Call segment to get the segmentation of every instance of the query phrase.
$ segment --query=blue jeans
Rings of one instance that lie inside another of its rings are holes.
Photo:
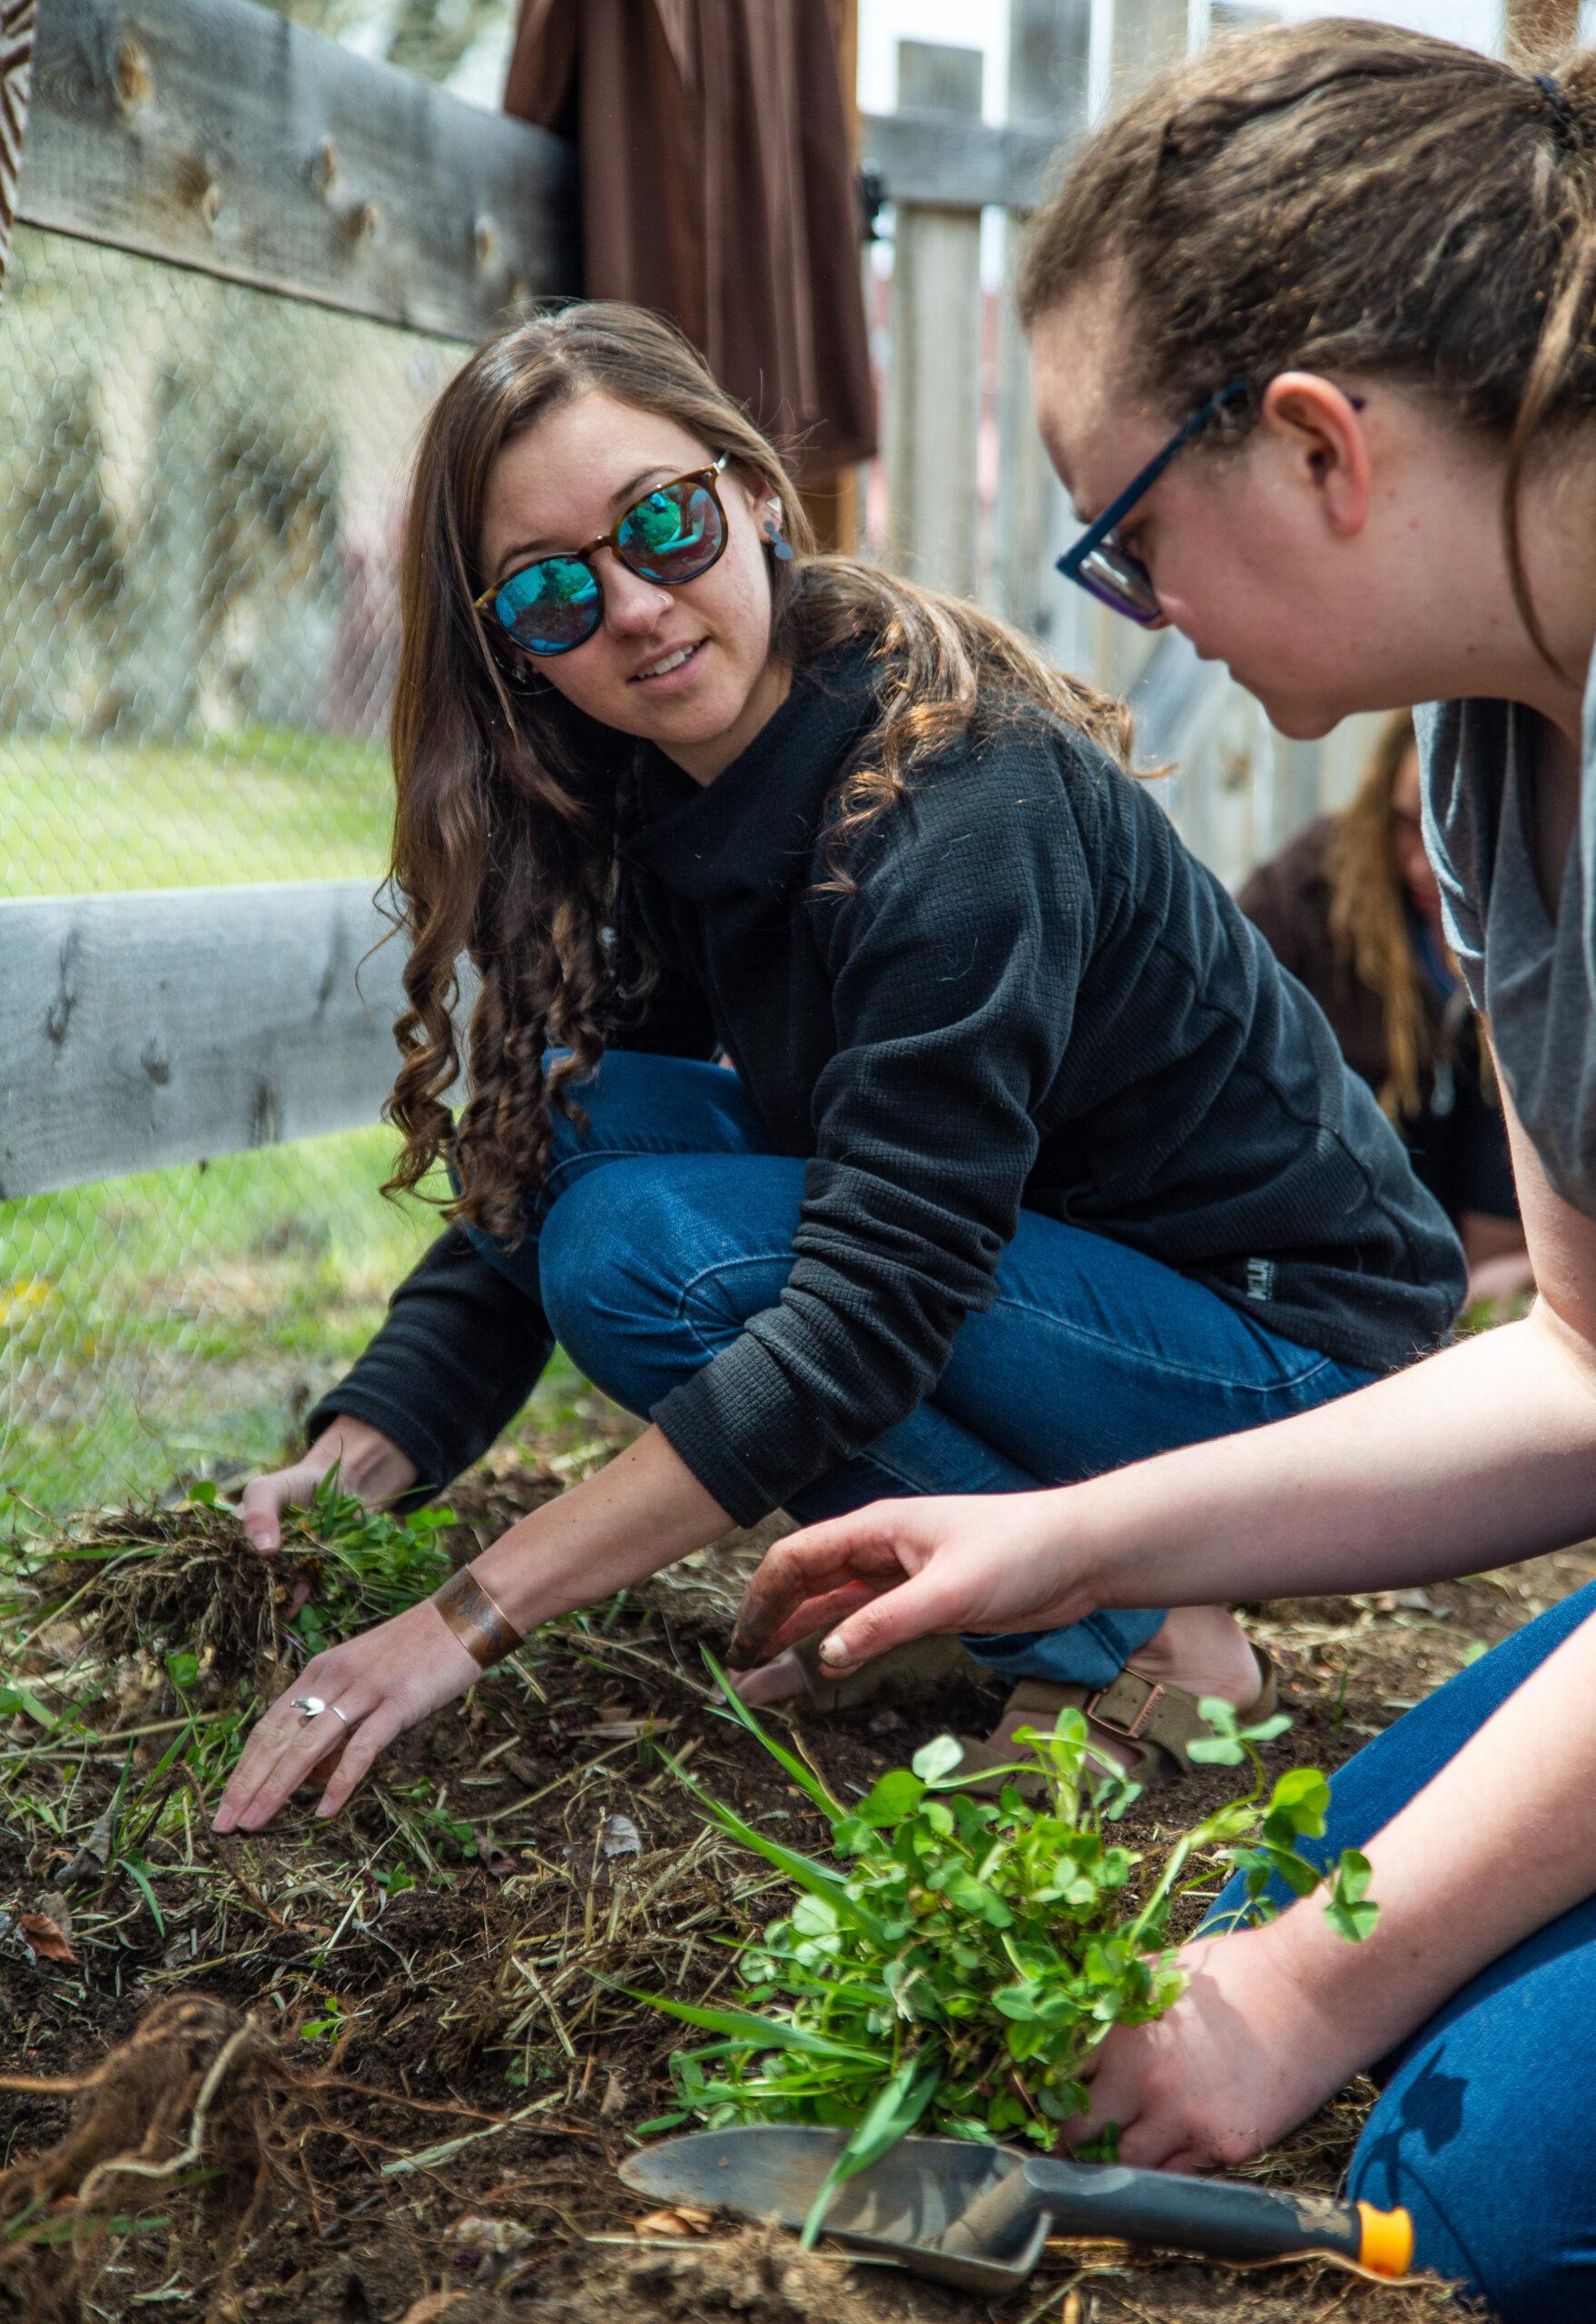
[[[1458,1992],[1380,2067],[1385,2083],[1354,2152],[1348,2191],[1382,2208],[1404,2205],[1414,2219],[1416,2265],[1463,2281],[1504,2324],[1588,2324],[1596,2314],[1596,2139],[1589,2109],[1596,2078],[1596,1894],[1511,1949]],[[1571,1630],[1596,1614],[1596,1582],[1532,1621],[1404,1715],[1335,1774],[1325,1837],[1305,1848],[1320,1861],[1368,1841],[1425,1785]],[[1239,1883],[1221,1895],[1210,1920],[1240,1907]]]
[[[1000,1264],[993,1306],[963,1321],[934,1394],[859,1453],[790,1497],[789,1513],[806,1523],[889,1496],[1016,1492],[1080,1479],[1179,1444],[1218,1436],[1316,1405],[1361,1384],[1370,1376],[1270,1332],[1203,1286],[1124,1245],[1025,1211]],[[777,1304],[793,1265],[805,1164],[765,1150],[756,1114],[734,1072],[681,1059],[612,1050],[579,1095],[591,1124],[584,1135],[557,1115],[553,1163],[523,1243],[512,1251],[471,1229],[480,1252],[537,1299],[570,1358],[605,1393],[640,1416],[737,1337],[752,1316]],[[970,1649],[1001,1675],[1105,1685],[1162,1624],[1163,1610],[1100,1611],[1064,1630],[967,1640]]]

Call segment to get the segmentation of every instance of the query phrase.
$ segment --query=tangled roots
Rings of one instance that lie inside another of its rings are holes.
[[[212,2292],[212,2311],[242,2243],[264,2213],[280,2163],[269,2137],[277,2100],[295,2081],[273,2039],[241,2013],[220,2000],[199,1996],[163,2001],[149,2011],[133,2034],[91,2073],[65,2080],[0,2075],[0,2088],[39,2094],[72,2093],[80,2099],[72,2126],[56,2144],[0,2173],[0,2316],[37,2324],[77,2324],[84,2297],[117,2240],[159,2215],[163,2229],[175,2232],[182,2209],[222,2261]]]

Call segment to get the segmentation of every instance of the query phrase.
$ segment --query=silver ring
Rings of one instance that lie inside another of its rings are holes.
[[[304,1724],[323,1713],[329,1706],[318,1696],[311,1696],[291,1699],[291,1707],[298,1709],[301,1711],[300,1724]]]
[[[345,1724],[346,1728],[351,1727],[352,1723],[336,1704],[325,1706]]]

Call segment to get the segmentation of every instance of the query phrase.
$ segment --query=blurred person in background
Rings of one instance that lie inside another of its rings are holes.
[[[1457,1227],[1470,1267],[1470,1301],[1513,1302],[1534,1286],[1518,1210],[1503,1114],[1485,1042],[1442,928],[1440,891],[1423,848],[1419,756],[1411,712],[1403,709],[1384,725],[1351,803],[1316,820],[1250,875],[1237,900],[1286,969],[1308,989],[1328,1019],[1349,1064],[1369,1084],[1405,1143],[1414,1168]]]

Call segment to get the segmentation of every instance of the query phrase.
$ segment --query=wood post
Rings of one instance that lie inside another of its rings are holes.
[[[36,24],[36,0],[0,0],[0,294],[2,298],[16,211],[17,190],[29,104],[32,63]]]
[[[977,586],[977,485],[980,371],[980,213],[902,204],[896,206],[892,301],[892,367],[885,428],[889,508],[888,563],[913,579],[964,596]],[[979,51],[905,41],[899,47],[899,106],[903,110],[980,119],[983,56]]]
[[[1069,509],[1044,450],[1033,415],[1029,348],[1015,312],[1016,273],[1025,214],[1010,210],[1005,221],[1005,281],[1000,319],[998,399],[1000,455],[994,595],[1002,615],[1046,645],[1065,666],[1079,666],[1083,638],[1073,599],[1079,596],[1052,568],[1069,534]],[[1009,115],[1010,122],[1044,129],[1065,149],[1080,133],[1086,117],[1091,0],[1010,0]]]

